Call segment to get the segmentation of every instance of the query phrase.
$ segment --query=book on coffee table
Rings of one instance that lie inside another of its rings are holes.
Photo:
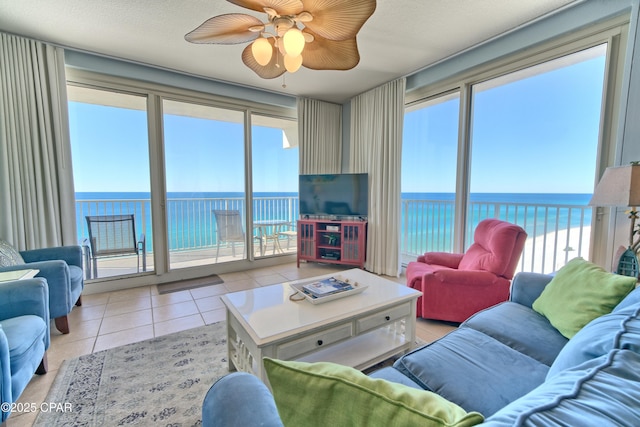
[[[368,286],[353,282],[336,276],[320,280],[316,280],[312,282],[292,285],[293,288],[300,293],[313,304],[317,304],[359,293],[365,290]]]

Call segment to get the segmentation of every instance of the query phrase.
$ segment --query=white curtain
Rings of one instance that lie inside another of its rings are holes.
[[[308,98],[298,98],[298,107],[299,150],[300,160],[299,169],[301,174],[332,173],[340,173],[342,165],[342,106],[335,104]]]
[[[400,254],[401,170],[401,156],[404,110],[405,79],[403,77],[351,99],[350,168],[353,173],[368,173],[370,185],[366,269],[375,273],[398,277],[401,271]]]
[[[7,240],[20,250],[35,248],[77,244],[75,220],[73,174],[72,174],[63,50],[37,41],[0,33],[0,238]]]

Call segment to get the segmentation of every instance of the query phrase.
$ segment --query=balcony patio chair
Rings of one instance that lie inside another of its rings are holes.
[[[108,215],[86,216],[89,238],[84,244],[90,248],[89,258],[91,258],[92,268],[87,268],[88,272],[88,278],[91,278],[91,271],[94,278],[98,278],[97,259],[102,258],[129,255],[137,255],[137,272],[140,272],[140,256],[142,256],[142,272],[146,271],[146,238],[143,232],[136,241],[135,222],[134,214],[125,214],[123,215]]]
[[[428,252],[408,264],[406,273],[408,286],[424,293],[418,300],[417,307],[417,317],[455,322],[462,322],[475,313],[491,306],[507,300],[510,292],[510,284],[523,250],[527,234],[521,227],[498,219],[485,219],[478,224],[474,234],[474,242],[464,254],[441,252]]]
[[[243,244],[243,259],[245,252],[245,234],[244,232],[242,218],[239,210],[215,210],[213,211],[216,221],[216,242],[216,263],[218,259],[220,246],[223,243],[231,243],[232,249],[232,256],[235,257],[235,244],[239,243]]]

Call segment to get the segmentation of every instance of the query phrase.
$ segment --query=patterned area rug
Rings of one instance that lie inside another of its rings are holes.
[[[62,365],[45,402],[72,403],[72,412],[40,412],[34,426],[116,426],[137,425],[194,426],[201,425],[201,411],[203,399],[211,385],[219,378],[228,373],[226,335],[226,322],[213,324],[103,351],[66,361]]]

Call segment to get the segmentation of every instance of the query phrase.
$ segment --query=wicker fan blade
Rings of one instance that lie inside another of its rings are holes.
[[[188,42],[197,43],[235,44],[248,42],[254,40],[261,35],[258,31],[251,31],[250,27],[263,26],[263,24],[258,18],[244,14],[224,14],[209,19],[194,30],[184,36]]]
[[[338,41],[334,40],[329,40],[311,32],[307,27],[304,31],[314,35],[314,41],[306,44],[302,54],[303,58],[303,66],[310,69],[319,70],[348,70],[355,67],[359,62],[360,58],[355,37],[351,39]]]
[[[258,64],[253,55],[251,49],[251,45],[249,45],[242,51],[242,60],[245,65],[256,73],[260,77],[264,79],[272,79],[280,76],[286,72],[283,61],[283,57],[278,50],[274,48],[274,53],[272,56],[271,61],[265,66]],[[273,39],[269,38],[268,41],[274,47],[274,43]]]
[[[302,0],[226,0],[231,3],[249,9],[261,12],[264,12],[264,8],[270,8],[275,10],[279,15],[294,15],[302,12],[303,9]]]
[[[323,37],[330,40],[347,40],[355,37],[362,26],[375,10],[376,4],[376,0],[303,0],[304,7],[304,11],[308,12],[313,16],[313,20],[305,23],[306,27]]]

